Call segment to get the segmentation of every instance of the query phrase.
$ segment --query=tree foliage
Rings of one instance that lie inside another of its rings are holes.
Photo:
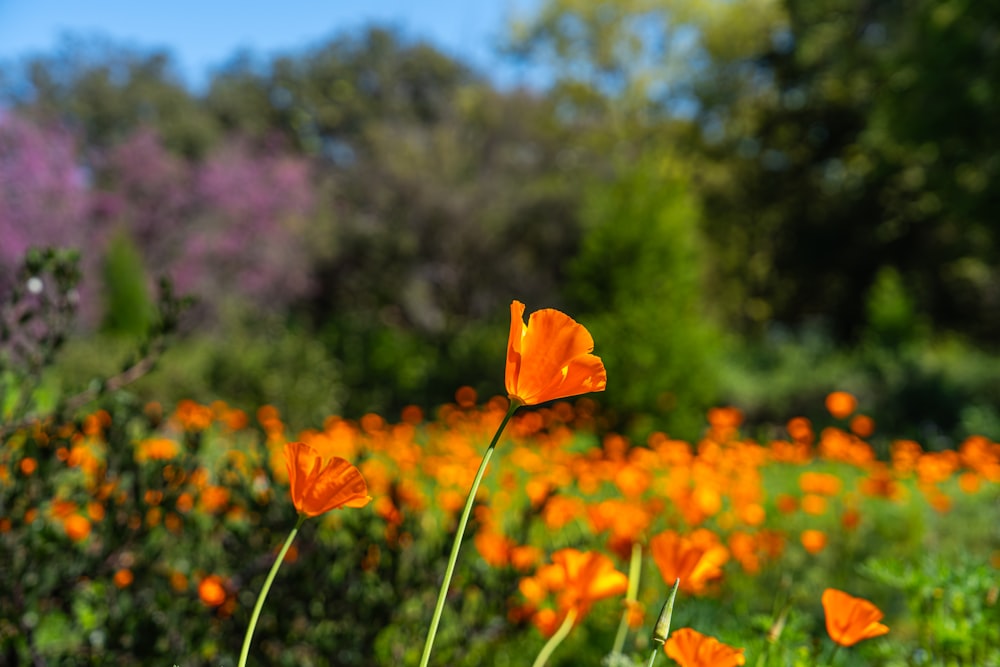
[[[202,327],[237,300],[253,313],[276,315],[318,334],[345,380],[348,411],[393,410],[416,393],[437,404],[472,377],[489,377],[501,363],[489,353],[512,297],[533,307],[575,305],[593,320],[639,327],[638,313],[648,308],[684,324],[646,350],[676,378],[699,377],[669,391],[702,402],[713,382],[693,363],[718,342],[695,325],[710,316],[740,334],[819,326],[843,343],[884,327],[885,275],[905,286],[906,317],[893,319],[891,339],[949,329],[990,343],[1000,330],[995,209],[998,23],[989,6],[964,0],[870,3],[854,0],[681,0],[549,0],[513,26],[507,53],[550,72],[552,86],[543,90],[500,90],[479,72],[425,44],[379,28],[335,36],[323,44],[267,59],[245,51],[213,75],[203,94],[185,89],[168,55],[72,39],[0,77],[4,152],[0,231],[24,246],[24,230],[57,228],[52,240],[84,246],[84,320],[110,322],[85,288],[117,234],[125,233],[151,276],[165,272],[202,297]],[[621,411],[658,411],[658,394],[639,366],[623,364],[623,394],[607,394]],[[907,321],[919,323],[919,332],[902,333]],[[49,137],[43,150],[30,132]]]
[[[819,319],[845,339],[863,331],[865,298],[881,269],[894,266],[913,288],[918,308],[939,328],[951,328],[989,340],[996,335],[996,229],[989,212],[996,209],[995,192],[988,186],[996,171],[997,16],[990,6],[965,2],[870,3],[859,0],[702,2],[618,0],[597,3],[551,0],[515,32],[514,52],[556,65],[555,93],[578,112],[599,109],[612,124],[625,117],[660,127],[698,163],[695,187],[705,209],[705,231],[712,244],[713,292],[731,322],[748,331],[773,321],[796,325]],[[662,118],[692,117],[690,129],[662,127]]]

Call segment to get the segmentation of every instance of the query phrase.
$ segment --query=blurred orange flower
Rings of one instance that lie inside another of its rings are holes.
[[[475,546],[485,562],[491,566],[498,568],[506,566],[510,561],[510,553],[512,548],[517,545],[511,539],[496,532],[485,530],[477,533],[474,539]]]
[[[199,498],[199,508],[206,513],[217,513],[222,511],[228,506],[230,499],[230,492],[226,487],[214,485],[209,485],[202,488]]]
[[[882,612],[872,603],[862,598],[857,598],[837,589],[827,588],[822,595],[822,604],[824,609],[828,634],[834,642],[846,647],[852,646],[862,640],[886,634],[890,628],[879,622],[883,617]]]
[[[728,546],[730,551],[734,558],[738,561],[745,572],[752,574],[758,573],[760,569],[760,557],[758,553],[758,546],[757,541],[752,534],[740,531],[734,531],[728,538]]]
[[[519,589],[532,606],[539,605],[551,592],[556,594],[557,616],[550,610],[543,609],[536,613],[536,624],[544,634],[552,634],[571,610],[578,614],[577,623],[585,615],[595,601],[624,593],[628,584],[628,576],[616,570],[609,556],[593,551],[583,552],[569,547],[555,552],[552,556],[552,563],[541,567],[535,575],[521,580]]]
[[[121,568],[116,571],[113,577],[113,581],[116,587],[120,589],[123,589],[133,584],[134,576],[131,570],[127,568]]]
[[[803,417],[794,417],[787,422],[786,429],[792,439],[797,442],[810,443],[813,441],[814,435],[810,421]]]
[[[160,438],[148,438],[138,443],[134,454],[136,462],[143,463],[147,461],[164,460],[169,460],[178,456],[181,450],[179,444],[171,439],[159,437]]]
[[[36,471],[38,466],[37,462],[34,458],[28,457],[24,457],[20,462],[20,469],[22,473],[26,476],[30,476]]]
[[[597,534],[610,529],[612,550],[626,558],[631,551],[633,543],[640,542],[644,533],[653,519],[652,515],[639,503],[615,499],[608,499],[587,508],[588,517],[593,531]]]
[[[307,516],[317,516],[333,509],[345,507],[361,508],[371,501],[365,480],[359,470],[344,459],[335,456],[326,461],[310,446],[300,442],[285,444],[285,455],[293,504],[299,512]]]
[[[186,576],[179,572],[175,571],[170,574],[169,581],[172,589],[177,592],[185,592],[188,587],[188,581]]]
[[[840,419],[845,418],[854,412],[857,406],[857,400],[852,394],[841,391],[836,391],[831,393],[826,397],[825,404],[828,410],[833,417]]]
[[[799,484],[800,488],[804,493],[834,496],[840,492],[842,485],[841,479],[835,475],[829,473],[809,472],[804,472],[799,477]]]
[[[861,514],[856,508],[848,508],[841,514],[841,526],[847,530],[854,530],[859,524],[861,520]]]
[[[787,494],[779,494],[776,498],[775,503],[778,510],[785,514],[791,513],[797,510],[799,505],[798,501],[794,496]]]
[[[689,628],[681,628],[672,633],[664,645],[665,653],[682,667],[736,667],[745,664],[744,649],[736,649],[720,642],[713,637],[707,636]]]
[[[92,528],[90,520],[78,514],[72,514],[64,519],[63,525],[66,533],[69,538],[76,542],[82,541],[88,537]]]
[[[505,383],[509,397],[525,405],[532,405],[595,391],[603,391],[606,386],[606,370],[600,358],[592,354],[595,342],[587,329],[562,312],[552,309],[542,309],[531,314],[527,326],[523,320],[525,305],[516,300],[511,303],[511,325],[507,351]]]
[[[827,544],[827,537],[825,533],[819,530],[813,529],[807,529],[802,532],[800,536],[801,543],[808,553],[815,555],[823,550]]]
[[[856,415],[851,420],[849,426],[850,430],[856,435],[862,438],[870,437],[874,433],[875,427],[875,422],[871,417],[864,415]]]
[[[682,536],[674,531],[668,530],[653,537],[649,544],[653,558],[664,580],[668,583],[680,579],[680,589],[688,593],[701,594],[711,580],[722,578],[723,573],[721,567],[729,558],[728,549],[717,542],[717,538],[707,531],[698,532],[696,540],[691,536]]]
[[[876,463],[869,467],[869,476],[860,480],[858,484],[860,491],[865,495],[890,499],[898,499],[903,495],[904,489],[897,481],[886,465],[882,463]]]
[[[807,494],[802,497],[801,505],[803,512],[813,515],[821,515],[825,513],[827,504],[826,499],[822,496],[814,494]]]
[[[198,593],[199,597],[204,604],[213,607],[218,607],[226,600],[227,594],[222,578],[217,575],[209,575],[201,580],[198,586]]]

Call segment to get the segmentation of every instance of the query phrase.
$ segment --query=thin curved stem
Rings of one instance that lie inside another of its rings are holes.
[[[613,655],[621,654],[627,635],[629,618],[632,604],[636,603],[637,599],[641,569],[642,547],[640,543],[634,542],[632,548],[629,569],[627,593],[625,602],[626,606],[621,619],[612,650]]]
[[[835,665],[835,659],[841,645],[838,643],[834,642],[834,645],[827,662],[832,667]]]
[[[286,554],[297,535],[299,529],[306,519],[306,515],[300,514],[298,519],[277,556],[265,581],[254,608],[243,643],[238,667],[245,667],[248,656],[253,634],[267,595]]]
[[[652,651],[648,662],[646,667],[653,667],[660,649],[663,645],[661,642],[654,647]]]
[[[562,624],[540,651],[533,664],[533,667],[543,667],[546,663],[548,659],[561,642],[566,638],[574,625],[577,617],[577,610],[573,608],[568,612],[566,617]]]
[[[444,579],[441,586],[426,639],[419,667],[427,667],[449,587],[451,582],[464,535],[478,489],[495,448],[505,427],[521,403],[512,399],[509,409],[498,428],[484,455],[468,495],[464,509],[459,522],[446,569]]]

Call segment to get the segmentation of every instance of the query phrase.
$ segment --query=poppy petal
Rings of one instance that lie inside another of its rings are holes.
[[[505,384],[510,397],[529,405],[604,389],[606,385],[606,372],[602,361],[591,353],[595,344],[587,329],[562,312],[552,309],[539,310],[530,315],[527,326],[523,322],[524,304],[514,301],[511,306],[511,325],[505,374]]]
[[[335,508],[346,507],[358,508],[363,507],[371,500],[367,492],[367,483],[358,469],[341,457],[333,457],[324,465],[323,460],[314,448],[304,443],[296,442],[285,444],[286,463],[289,476],[290,492],[294,506],[299,512],[308,516],[317,516]]]

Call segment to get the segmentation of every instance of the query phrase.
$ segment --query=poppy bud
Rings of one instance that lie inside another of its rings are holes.
[[[660,613],[654,628],[652,636],[653,641],[663,644],[669,635],[672,615],[673,606],[680,583],[680,579],[677,578],[669,595]]]

